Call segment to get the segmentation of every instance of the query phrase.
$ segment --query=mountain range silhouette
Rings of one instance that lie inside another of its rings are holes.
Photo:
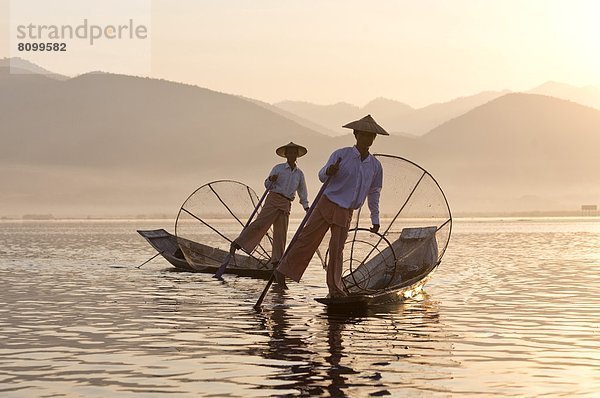
[[[22,73],[15,73],[13,60],[3,59],[0,63],[0,166],[2,216],[18,216],[25,213],[69,215],[93,215],[157,213],[175,214],[183,200],[198,186],[215,179],[242,180],[262,192],[261,183],[273,165],[285,161],[273,153],[276,147],[294,141],[307,147],[310,153],[298,161],[305,173],[311,194],[318,190],[317,172],[334,148],[353,145],[355,139],[341,125],[369,113],[393,135],[389,137],[377,137],[371,152],[399,155],[415,161],[432,173],[445,191],[452,208],[458,214],[577,210],[581,204],[600,202],[600,157],[595,153],[600,146],[600,110],[568,100],[547,95],[553,86],[541,86],[531,92],[545,90],[546,95],[523,93],[489,92],[417,109],[393,100],[377,99],[363,107],[346,104],[323,107],[312,104],[283,103],[272,104],[185,84],[155,79],[103,73],[90,73],[71,78],[51,73],[21,60],[17,64]],[[591,104],[594,90],[586,88],[586,94],[561,87],[560,96],[579,94]]]

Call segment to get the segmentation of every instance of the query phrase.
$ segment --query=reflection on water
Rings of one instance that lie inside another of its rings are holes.
[[[350,310],[346,312],[331,312],[322,307],[316,314],[295,314],[296,309],[287,302],[291,299],[284,291],[274,291],[271,305],[257,315],[261,321],[261,329],[266,330],[270,339],[267,349],[251,350],[252,354],[276,361],[265,365],[279,371],[268,379],[283,383],[275,386],[279,394],[298,392],[305,395],[323,395],[338,396],[389,395],[388,383],[396,386],[405,374],[416,373],[415,369],[430,364],[439,367],[443,361],[447,367],[458,366],[451,358],[451,349],[440,325],[435,303],[428,297],[423,296],[409,303],[382,306],[375,309]],[[403,391],[445,390],[443,386],[429,379],[426,374],[422,373],[404,386]],[[429,361],[428,350],[437,350],[437,356],[446,358]],[[444,371],[438,368],[434,379],[439,378]]]
[[[137,228],[165,227],[165,222],[0,222],[0,278],[0,396],[163,396],[169,394],[176,396],[357,396],[542,395],[593,396],[600,388],[600,221],[588,219],[550,219],[542,220],[457,220],[450,248],[423,295],[404,303],[345,313],[332,313],[312,299],[326,294],[323,270],[317,266],[310,267],[302,284],[291,284],[289,290],[272,290],[261,312],[251,309],[265,282],[228,276],[223,283],[203,274],[173,272],[165,261],[158,258],[138,269],[134,268],[154,254],[145,241],[134,233]]]

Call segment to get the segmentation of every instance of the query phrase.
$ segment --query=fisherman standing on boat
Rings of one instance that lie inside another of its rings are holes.
[[[346,124],[344,128],[353,129],[356,140],[356,146],[342,148],[333,152],[328,161],[319,173],[319,179],[324,183],[330,175],[330,181],[323,193],[294,246],[290,247],[287,254],[281,261],[275,273],[279,273],[299,282],[309,263],[327,231],[331,228],[331,237],[329,243],[329,257],[327,269],[327,281],[330,297],[338,297],[347,295],[344,289],[342,279],[343,249],[348,233],[354,209],[359,209],[367,198],[371,216],[372,232],[378,232],[380,226],[379,215],[379,200],[383,179],[383,169],[381,163],[369,153],[369,149],[377,135],[390,135],[368,115],[362,119]]]
[[[231,256],[240,248],[249,254],[253,251],[265,235],[271,226],[273,226],[273,236],[271,262],[276,267],[283,254],[286,243],[289,218],[292,203],[297,191],[299,200],[306,212],[309,208],[308,201],[308,193],[304,175],[302,171],[296,164],[297,158],[305,155],[308,150],[304,147],[291,142],[276,149],[276,155],[287,158],[287,162],[275,165],[264,183],[269,192],[262,208],[255,221],[248,225],[232,243],[230,247],[229,257]]]

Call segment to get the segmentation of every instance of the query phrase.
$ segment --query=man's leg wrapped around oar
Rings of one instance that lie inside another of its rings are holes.
[[[327,275],[327,282],[331,296],[338,296],[345,295],[342,282],[343,248],[348,232],[352,215],[352,210],[344,209],[332,202],[324,195],[317,204],[315,210],[311,215],[295,244],[281,261],[277,270],[282,274],[297,282],[299,282],[309,263],[323,239],[327,231],[331,228],[331,238],[329,244],[329,257]]]
[[[347,295],[342,281],[343,263],[343,248],[348,235],[348,228],[333,224],[331,227],[331,236],[329,244],[329,259],[327,269],[327,276],[326,278],[330,296],[332,297],[343,296]]]
[[[266,234],[271,226],[274,225],[273,247],[272,262],[277,261],[281,258],[286,242],[287,226],[291,205],[290,201],[278,194],[270,192],[267,196],[263,207],[255,221],[248,225],[233,242],[232,245],[236,245],[248,253],[252,253]]]
[[[271,262],[276,266],[280,261],[285,249],[286,244],[290,210],[288,208],[287,212],[279,211],[278,215],[275,219],[273,223],[273,236],[272,249]]]

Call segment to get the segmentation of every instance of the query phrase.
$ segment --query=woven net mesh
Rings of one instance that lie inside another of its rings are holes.
[[[203,185],[191,194],[181,206],[176,222],[175,231],[179,246],[189,264],[196,268],[210,266],[219,266],[228,252],[231,243],[240,233],[259,202],[257,194],[248,186],[240,182],[228,180],[220,180]],[[271,230],[263,238],[258,246],[251,253],[237,252],[231,261],[229,267],[265,269],[270,267],[269,262],[271,250]]]

